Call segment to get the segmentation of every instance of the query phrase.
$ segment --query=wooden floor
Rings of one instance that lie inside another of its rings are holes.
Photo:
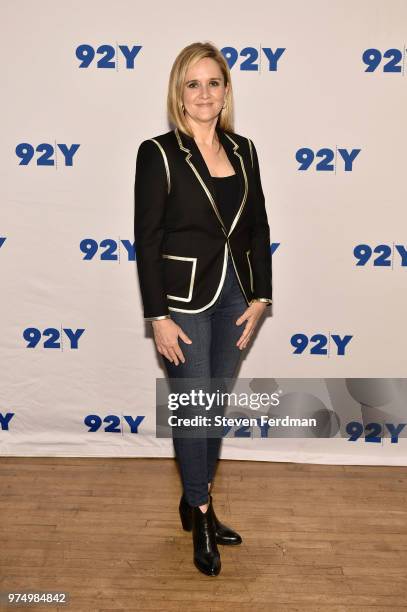
[[[333,466],[221,460],[213,492],[214,507],[220,519],[240,532],[244,541],[239,547],[221,547],[222,571],[218,577],[206,577],[193,566],[191,534],[181,530],[178,512],[180,482],[174,459],[155,459],[0,458],[0,592],[34,589],[70,592],[71,604],[57,609],[79,612],[133,610],[220,612],[282,612],[407,611],[407,484],[406,467]],[[35,607],[38,612],[57,608]]]

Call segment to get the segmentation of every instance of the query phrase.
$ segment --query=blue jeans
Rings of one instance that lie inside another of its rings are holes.
[[[213,378],[234,378],[242,353],[236,344],[244,329],[245,323],[237,326],[235,322],[246,309],[247,305],[235,273],[232,261],[229,256],[224,283],[216,302],[209,308],[199,313],[184,313],[171,311],[171,317],[192,340],[192,344],[188,344],[178,338],[179,345],[185,358],[185,363],[179,362],[178,366],[163,357],[164,362],[169,378],[202,378],[207,380]],[[222,442],[222,437],[188,438],[181,438],[173,436],[173,442],[180,469],[185,498],[191,506],[200,506],[208,502],[208,483],[213,481]]]

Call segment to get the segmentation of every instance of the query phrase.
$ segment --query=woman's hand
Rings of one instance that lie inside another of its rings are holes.
[[[246,347],[255,328],[259,320],[267,308],[267,304],[263,302],[253,302],[237,320],[235,325],[241,325],[245,321],[247,321],[246,325],[242,334],[236,344],[241,351]]]
[[[176,365],[179,365],[179,360],[185,363],[185,358],[178,343],[178,336],[187,343],[191,345],[192,341],[175,322],[170,319],[164,319],[162,320],[156,320],[152,322],[155,343],[158,351],[161,354]]]

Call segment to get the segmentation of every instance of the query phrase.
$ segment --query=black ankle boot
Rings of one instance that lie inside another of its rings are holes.
[[[212,508],[212,512],[215,526],[216,540],[218,544],[227,545],[238,545],[242,543],[242,539],[240,535],[235,531],[220,522],[216,516],[212,503],[212,497],[209,493],[209,497],[211,504]]]
[[[211,502],[213,518],[214,518],[216,539],[217,544],[226,545],[237,545],[242,543],[242,539],[239,534],[220,522],[217,518],[214,511],[213,506],[212,496],[208,494]],[[192,508],[186,500],[184,495],[182,495],[179,506],[179,511],[182,524],[184,530],[188,531],[192,531]]]
[[[219,552],[217,547],[215,529],[211,502],[209,501],[208,507],[205,513],[200,510],[199,506],[192,508],[192,530],[194,554],[194,564],[203,573],[210,576],[215,576],[219,574],[221,569],[221,561]]]

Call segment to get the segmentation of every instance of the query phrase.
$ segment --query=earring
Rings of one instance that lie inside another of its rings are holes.
[[[183,113],[185,113],[185,108],[183,103],[181,106],[181,108]]]

